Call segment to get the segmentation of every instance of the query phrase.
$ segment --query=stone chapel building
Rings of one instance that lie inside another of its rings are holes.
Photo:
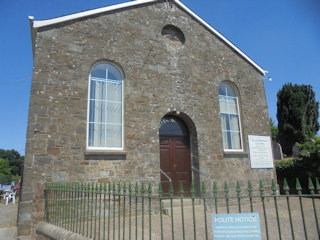
[[[171,178],[176,192],[180,181],[188,189],[192,180],[198,188],[200,181],[207,179],[205,175],[218,183],[239,181],[246,186],[248,179],[258,183],[258,178],[270,185],[271,179],[275,177],[273,168],[251,169],[250,162],[248,135],[270,136],[270,131],[263,76],[267,72],[178,0],[138,0],[46,20],[36,21],[30,17],[34,63],[28,122],[26,153],[23,177],[24,181],[19,209],[18,235],[33,238],[36,224],[43,219],[44,205],[43,189],[46,182],[75,181],[93,181],[106,182],[111,181],[152,182],[156,189],[160,180],[166,192]]]

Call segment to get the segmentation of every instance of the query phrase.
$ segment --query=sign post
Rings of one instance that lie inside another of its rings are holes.
[[[261,234],[259,213],[242,213],[240,214],[212,214],[212,222],[213,236],[213,240],[237,240],[241,239],[246,240],[261,240]]]

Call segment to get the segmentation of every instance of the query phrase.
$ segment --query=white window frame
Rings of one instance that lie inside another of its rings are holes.
[[[224,132],[222,128],[222,119],[221,115],[222,113],[220,107],[220,96],[231,98],[235,98],[236,99],[237,109],[238,122],[239,124],[240,139],[241,148],[239,149],[227,149],[223,146],[225,152],[243,152],[243,145],[242,130],[241,121],[239,104],[239,100],[237,92],[234,87],[230,84],[226,82],[221,82],[219,86],[219,88],[221,84],[225,84],[232,88],[236,96],[235,97],[223,95],[220,95],[218,91],[219,99],[219,112],[220,120],[221,124],[222,142],[223,143],[223,132]],[[230,115],[228,110],[228,112],[228,118]],[[230,132],[232,131],[228,130],[226,131]],[[230,123],[230,118],[229,121]]]
[[[123,111],[124,103],[124,81],[123,74],[119,67],[109,62],[98,62],[91,67],[90,70],[88,85],[88,89],[87,106],[87,129],[86,144],[86,148],[89,150],[95,150],[99,151],[108,150],[116,150],[114,151],[124,150],[124,109]],[[91,73],[94,68],[94,67],[99,64],[106,64],[111,65],[118,69],[121,75],[121,125],[121,147],[97,147],[89,146],[89,126],[90,122],[89,121],[90,109],[90,105],[91,79]]]

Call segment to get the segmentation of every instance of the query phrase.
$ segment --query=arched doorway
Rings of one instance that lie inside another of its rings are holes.
[[[175,195],[179,192],[179,184],[182,183],[185,193],[189,193],[191,182],[191,169],[190,146],[190,138],[189,131],[186,125],[182,120],[177,117],[173,116],[165,116],[160,123],[159,135],[160,145],[160,157],[161,181],[162,189],[164,194],[168,194],[169,190],[169,184],[171,179],[173,186]]]

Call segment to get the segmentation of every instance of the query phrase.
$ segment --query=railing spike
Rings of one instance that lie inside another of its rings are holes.
[[[118,184],[118,188],[117,191],[118,189],[118,194],[122,193],[121,192],[121,182],[119,182]]]
[[[264,191],[264,185],[262,180],[260,178],[259,185],[259,189],[260,191]]]
[[[112,189],[112,193],[115,194],[116,192],[116,187],[115,182],[113,182]]]
[[[129,185],[128,190],[130,197],[132,193],[132,183],[130,181]]]
[[[179,186],[179,193],[182,198],[184,194],[184,192],[183,185],[180,181]]]
[[[204,182],[202,182],[201,187],[201,191],[204,196],[207,192],[206,185],[205,186]]]
[[[228,184],[229,183],[225,182],[224,187],[224,192],[226,196],[228,196],[229,190]]]
[[[249,195],[252,195],[253,189],[252,185],[250,180],[248,180],[248,189]]]
[[[283,183],[283,187],[285,195],[289,195],[289,189],[290,191],[289,186],[287,182],[286,178],[284,178]]]
[[[274,195],[276,195],[277,187],[276,183],[274,179],[272,179],[272,187],[271,188]]]
[[[169,192],[170,196],[173,196],[173,191],[174,193],[173,186],[172,182],[171,181],[169,184]]]
[[[108,184],[108,194],[111,194],[111,190],[112,190],[110,181]]]
[[[192,197],[195,197],[195,188],[194,183],[192,180],[190,188],[190,192]]]
[[[150,181],[148,184],[148,197],[151,197],[152,195],[152,187]]]
[[[314,190],[315,190],[311,177],[308,177],[308,188],[311,194],[314,194]]]
[[[144,182],[142,182],[141,187],[141,194],[144,195],[145,191]]]
[[[135,195],[137,196],[139,192],[138,183],[136,181],[135,188]]]
[[[107,189],[107,185],[105,181],[104,183],[104,187],[103,185],[104,193],[106,193]]]
[[[241,188],[240,183],[241,182],[237,181],[236,188],[237,196],[239,197],[241,192]]]
[[[318,178],[317,177],[315,178],[316,184],[316,188],[317,194],[320,194],[320,184]]]
[[[216,182],[214,182],[213,187],[213,193],[216,194],[217,194],[218,191]]]
[[[302,188],[300,182],[298,178],[296,178],[296,188],[297,192],[299,195],[302,194]]]
[[[161,198],[162,195],[163,190],[162,192],[162,186],[160,182],[158,188],[158,193]]]
[[[203,195],[204,197],[206,193],[206,187],[204,182],[202,182],[202,186],[201,191]]]
[[[259,185],[259,189],[261,197],[265,196],[264,195],[264,185],[261,179],[260,178]]]
[[[123,183],[123,187],[122,190],[123,188],[123,192],[125,195],[127,188],[126,183],[124,181]]]
[[[102,183],[98,184],[101,186],[99,186],[100,188],[99,190],[101,195],[103,188],[103,184]]]

